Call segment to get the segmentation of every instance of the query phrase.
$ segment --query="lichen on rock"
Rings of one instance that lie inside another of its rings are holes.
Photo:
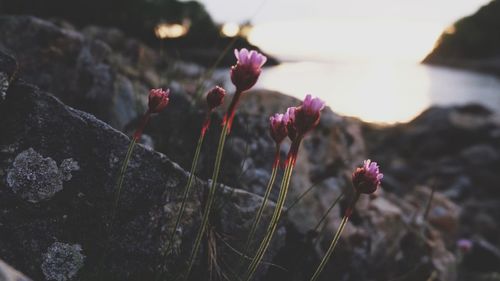
[[[55,242],[48,248],[47,252],[43,254],[43,261],[41,267],[44,275],[47,280],[64,281],[71,280],[83,266],[85,257],[82,253],[82,247],[78,244],[71,245],[66,243]]]
[[[79,170],[79,167],[78,162],[71,158],[67,158],[69,159],[64,159],[61,163],[59,168],[62,175],[63,180],[66,181],[67,181],[71,180],[72,176],[71,172]]]
[[[50,198],[63,189],[63,181],[67,181],[71,179],[71,172],[79,169],[78,163],[70,158],[62,161],[60,168],[57,165],[56,161],[49,157],[44,157],[32,148],[30,148],[18,154],[14,160],[12,167],[8,172],[7,177],[7,183],[14,193],[18,195],[25,200],[29,202],[36,203]]]
[[[1,72],[0,73],[0,101],[2,101],[5,99],[7,90],[8,89],[9,81],[8,77],[5,73]]]

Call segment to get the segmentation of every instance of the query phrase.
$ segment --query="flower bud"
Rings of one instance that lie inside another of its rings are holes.
[[[473,246],[473,242],[471,240],[467,239],[459,239],[457,242],[457,246],[460,251],[465,254],[466,253],[470,252]]]
[[[261,72],[261,68],[268,59],[263,55],[258,52],[253,50],[249,52],[247,49],[244,48],[239,51],[235,49],[235,55],[237,59],[237,64],[231,67],[231,79],[232,83],[236,86],[237,90],[241,92],[245,91],[253,87],[257,81],[259,76]]]
[[[169,97],[170,91],[168,88],[165,92],[163,89],[159,88],[160,89],[151,89],[149,95],[148,100],[148,104],[149,112],[152,113],[158,113],[162,111],[168,104],[169,102]]]
[[[365,160],[362,167],[356,168],[355,172],[352,175],[352,182],[357,192],[367,194],[371,194],[375,192],[380,184],[383,177],[383,173],[380,173],[378,164],[375,162],[371,162],[371,160]]]
[[[221,105],[223,103],[226,92],[222,87],[216,86],[211,90],[209,91],[206,98],[209,109],[212,110],[217,107]]]
[[[287,137],[288,133],[287,126],[287,122],[283,119],[284,115],[282,114],[274,114],[276,115],[270,117],[270,132],[271,136],[278,145]]]

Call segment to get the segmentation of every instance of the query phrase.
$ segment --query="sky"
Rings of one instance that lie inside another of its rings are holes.
[[[216,22],[223,23],[228,22],[243,23],[250,20],[255,26],[249,37],[250,41],[267,51],[283,59],[334,60],[374,60],[419,61],[431,50],[435,42],[444,29],[461,17],[472,14],[481,6],[487,4],[490,0],[303,0],[200,0],[205,6]]]

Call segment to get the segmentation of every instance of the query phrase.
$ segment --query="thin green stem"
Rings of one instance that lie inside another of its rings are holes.
[[[251,227],[244,249],[243,254],[246,255],[252,242],[254,238],[257,227],[259,224],[264,210],[272,190],[276,178],[277,172],[279,168],[279,159],[280,151],[278,146],[276,151],[275,160],[270,178],[267,185],[263,200],[259,208],[256,216]]]
[[[313,242],[312,245],[316,245],[319,242],[326,225],[325,223],[322,228],[321,225],[326,219],[329,214],[332,210],[344,196],[344,192],[337,197],[322,216],[318,222],[315,226],[313,230],[315,232],[319,234],[316,237],[311,240]],[[306,249],[307,249],[307,244],[304,244],[301,249],[301,250],[297,252],[299,253],[297,258],[290,268],[289,267],[290,275],[294,272],[296,268],[300,268],[299,264],[301,263],[303,258],[304,258]],[[320,229],[321,226],[321,230]]]
[[[248,281],[251,280],[255,272],[263,258],[266,251],[270,244],[272,238],[276,230],[283,208],[288,190],[289,185],[294,166],[295,165],[290,164],[290,157],[287,162],[283,179],[281,184],[279,197],[270,223],[268,227],[266,235],[261,243],[257,252],[247,270],[245,274],[244,280]]]
[[[168,253],[172,247],[176,235],[176,231],[178,228],[186,206],[188,196],[192,187],[193,179],[195,178],[195,174],[202,146],[204,139],[204,135],[203,131],[200,135],[195,152],[192,162],[191,168],[187,183],[184,188],[184,192],[183,194],[181,206],[174,225],[165,253],[169,254]]]
[[[434,196],[436,188],[435,180],[433,180],[431,184],[431,192],[428,200],[426,206],[423,216],[423,219],[426,223],[430,212],[432,203]]]
[[[297,197],[287,208],[287,212],[289,212],[292,208],[296,206],[296,204],[312,190],[317,184],[312,184],[311,186]]]
[[[228,44],[222,52],[217,58],[213,65],[201,76],[197,84],[197,86],[195,90],[195,98],[199,99],[201,97],[203,84],[208,78],[209,77],[211,77],[213,73],[222,60],[226,55],[238,39],[236,35]]]
[[[192,269],[201,244],[202,239],[208,224],[210,212],[212,207],[216,192],[217,184],[220,168],[225,141],[228,134],[229,126],[229,122],[225,122],[219,140],[212,180],[211,186],[208,195],[207,201],[205,205],[203,216],[200,228],[197,234],[193,248],[189,259],[189,263],[184,280],[188,279]]]
[[[125,158],[122,163],[116,186],[113,209],[111,219],[113,222],[116,212],[118,206],[121,193],[125,174],[126,171],[134,148],[136,143],[137,143],[137,139],[136,138],[132,138],[129,144],[126,154]]]
[[[341,195],[337,197],[334,201],[329,207],[318,222],[313,230],[314,230],[316,233],[323,222],[324,222],[331,211],[344,196],[344,193],[341,194]]]
[[[323,257],[320,263],[315,272],[311,278],[310,281],[316,281],[319,277],[322,271],[326,265],[332,254],[347,223],[352,213],[354,206],[357,201],[359,197],[359,193],[356,193],[354,199],[346,210],[345,214],[341,222],[337,231],[334,236],[330,245],[327,251]]]

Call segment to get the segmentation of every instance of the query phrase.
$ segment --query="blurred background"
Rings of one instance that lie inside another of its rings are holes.
[[[266,71],[259,85],[264,88],[278,90],[301,98],[306,92],[321,96],[338,113],[359,117],[366,121],[387,122],[391,123],[409,121],[429,106],[437,104],[444,105],[478,102],[496,110],[500,109],[500,82],[491,75],[482,75],[477,73],[421,64],[422,60],[428,63],[439,63],[441,58],[448,57],[482,59],[498,58],[498,32],[494,30],[499,25],[488,26],[499,15],[486,10],[475,19],[464,19],[454,25],[457,20],[474,13],[490,0],[446,0],[400,1],[396,0],[366,1],[319,0],[313,1],[233,1],[227,2],[206,0],[205,6],[216,21],[237,24],[250,22],[254,25],[248,36],[249,41],[281,60],[282,64]],[[468,38],[466,42],[460,42],[466,33],[475,38]],[[444,42],[438,42],[442,33]],[[470,48],[466,50],[457,50],[461,47]],[[439,48],[433,53],[433,47]]]
[[[27,13],[45,17],[64,19],[80,27],[91,24],[118,27],[126,33],[139,38],[158,48],[164,48],[175,57],[211,66],[217,62],[216,58],[230,43],[232,47],[257,46],[278,60],[270,60],[268,66],[280,64],[265,70],[257,87],[280,91],[301,98],[306,92],[321,96],[337,112],[371,122],[395,123],[409,121],[431,105],[465,104],[471,102],[482,104],[496,112],[500,109],[499,81],[495,77],[499,69],[498,1],[494,1],[486,8],[478,10],[490,0],[434,0],[411,1],[388,0],[372,1],[364,0],[346,1],[338,0],[288,1],[284,0],[230,1],[207,0],[201,1],[152,0],[136,1],[131,0],[117,1],[12,0],[1,0],[0,8],[7,13]],[[233,56],[229,53],[218,66],[229,66]],[[463,66],[462,70],[441,66]],[[467,71],[463,68],[478,70],[484,73]],[[228,75],[222,70],[219,75]]]
[[[307,92],[328,102],[317,128],[304,139],[286,203],[288,210],[267,261],[278,266],[261,266],[257,281],[307,281],[328,246],[352,194],[351,173],[365,159],[377,160],[385,177],[376,195],[362,197],[322,280],[500,281],[500,0],[211,0],[197,1],[157,0],[0,0],[0,116],[0,151],[0,258],[36,280],[55,280],[41,270],[48,247],[56,241],[78,244],[86,259],[74,280],[95,280],[96,268],[105,268],[105,280],[152,280],[165,265],[162,243],[178,200],[172,190],[182,187],[177,176],[168,173],[167,165],[189,170],[206,106],[204,94],[215,85],[224,85],[230,95],[233,91],[228,69],[235,63],[233,48],[257,49],[269,57],[255,88],[243,97],[225,150],[220,181],[233,190],[231,199],[215,209],[210,236],[218,255],[203,255],[193,280],[223,280],[234,271],[242,241],[252,216],[247,213],[258,203],[270,174],[275,145],[268,133],[270,115],[297,105]],[[130,177],[129,205],[121,220],[129,225],[110,235],[95,225],[104,225],[109,204],[106,200],[123,153],[124,136],[73,108],[89,113],[130,137],[146,109],[149,89],[162,87],[171,89],[169,108],[151,118],[140,141],[148,149],[136,148],[134,177]],[[33,149],[60,162],[69,157],[79,161],[81,169],[54,198],[35,204],[23,201],[4,180],[22,151]],[[196,175],[204,183],[211,178],[223,108],[214,112],[212,126],[207,134]],[[177,253],[168,256],[168,268],[173,275],[182,270],[197,228],[195,199]],[[167,181],[169,196],[152,196],[145,187],[162,192]],[[332,209],[331,204],[342,192],[348,196]],[[284,141],[281,152],[284,158],[290,144]],[[270,199],[276,200],[278,191],[275,187]],[[62,266],[50,263],[56,273]],[[111,248],[108,260],[101,257]]]

